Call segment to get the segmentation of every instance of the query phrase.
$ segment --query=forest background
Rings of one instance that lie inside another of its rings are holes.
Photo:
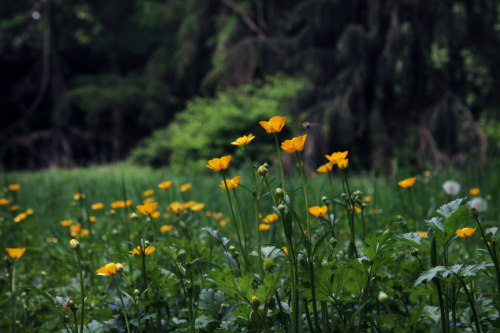
[[[500,93],[500,2],[493,0],[427,1],[253,0],[117,1],[8,0],[0,2],[0,109],[2,117],[0,128],[0,156],[2,167],[7,170],[83,166],[129,160],[143,165],[162,166],[168,165],[174,169],[197,168],[208,159],[227,152],[227,143],[248,132],[262,134],[257,122],[275,115],[289,116],[289,136],[307,132],[309,148],[305,160],[309,169],[319,165],[325,153],[349,149],[355,161],[353,167],[392,174],[397,163],[423,170],[432,165],[452,166],[477,165],[498,154],[500,147]],[[265,155],[272,146],[257,138],[253,150]]]

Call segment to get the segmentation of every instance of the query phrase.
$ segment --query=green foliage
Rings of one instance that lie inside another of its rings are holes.
[[[273,146],[269,144],[272,140],[272,136],[266,136],[264,130],[257,124],[261,120],[267,120],[274,115],[287,115],[291,104],[296,100],[298,94],[306,88],[306,81],[293,79],[279,75],[270,78],[265,82],[245,86],[228,91],[219,93],[216,98],[196,98],[188,103],[186,109],[178,114],[175,119],[167,128],[156,131],[151,138],[144,140],[131,154],[131,160],[137,163],[145,165],[164,165],[168,164],[175,170],[201,170],[209,159],[226,155],[233,150],[235,155],[231,163],[241,163],[243,159],[243,149],[237,150],[229,144],[241,136],[252,133],[257,137],[248,147],[254,155],[258,155],[260,160],[265,160],[273,150]]]

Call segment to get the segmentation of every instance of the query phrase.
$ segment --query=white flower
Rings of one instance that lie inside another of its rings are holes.
[[[482,198],[478,197],[474,198],[470,201],[470,207],[473,208],[477,209],[479,212],[483,212],[486,211],[487,207],[487,201]]]
[[[448,195],[455,196],[460,192],[460,184],[455,181],[451,180],[447,180],[449,181],[444,182],[442,187],[443,187],[444,192]]]

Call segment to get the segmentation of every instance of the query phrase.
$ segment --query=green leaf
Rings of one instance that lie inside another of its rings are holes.
[[[221,305],[224,299],[224,293],[218,290],[212,289],[202,289],[200,296],[199,305],[199,309],[203,310],[207,310],[215,314],[219,313]]]
[[[426,225],[437,231],[441,231],[443,232],[445,231],[444,224],[444,218],[436,217],[434,217],[429,220],[427,220],[425,221]]]
[[[493,263],[489,262],[480,262],[480,263],[472,265],[468,265],[466,266],[461,270],[459,276],[460,274],[463,278],[464,277],[476,276],[476,273],[480,271],[484,270],[490,267],[494,266]]]
[[[427,271],[424,272],[415,280],[414,285],[415,287],[419,285],[424,281],[429,282],[433,279],[437,277],[441,272],[446,271],[447,271],[447,267],[441,266],[436,266]]]
[[[217,320],[211,317],[205,316],[207,315],[202,315],[202,316],[197,318],[195,322],[195,328],[199,330],[204,329],[208,329],[209,326],[214,323],[218,322]]]
[[[450,235],[455,235],[456,230],[462,225],[463,225],[466,220],[471,218],[470,217],[469,213],[470,209],[471,208],[467,205],[463,205],[458,208],[446,219],[445,220],[444,224],[445,228],[445,232],[446,232],[448,237],[452,236]]]
[[[451,202],[440,207],[437,211],[437,213],[445,218],[445,219],[450,217],[460,206],[464,199],[465,198],[460,198]]]

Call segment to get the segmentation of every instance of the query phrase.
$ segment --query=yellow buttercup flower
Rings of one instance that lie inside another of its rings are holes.
[[[26,249],[24,248],[6,248],[6,250],[8,254],[12,259],[16,259],[21,257],[24,253]]]
[[[152,246],[147,246],[149,247],[144,248],[144,254],[147,256],[154,252],[156,249],[156,248]],[[137,246],[134,250],[130,251],[129,252],[129,253],[137,255],[141,255],[141,250],[140,246]]]
[[[64,220],[60,222],[61,225],[65,227],[68,227],[72,225],[73,221],[70,219],[66,220]]]
[[[173,225],[163,225],[162,227],[161,225],[160,231],[163,233],[169,232],[173,230]]]
[[[479,195],[480,193],[480,189],[477,187],[473,188],[472,187],[469,191],[470,194],[473,195]]]
[[[259,224],[259,230],[261,231],[265,231],[270,229],[270,224],[262,223],[263,224]]]
[[[413,178],[408,178],[398,182],[398,185],[403,188],[408,188],[414,185],[415,181],[416,181],[416,177],[411,177]]]
[[[158,188],[163,189],[167,189],[172,185],[172,181],[171,180],[169,181],[165,181],[159,184],[158,183]]]
[[[264,223],[268,224],[276,222],[278,219],[278,215],[275,213],[271,214],[268,214],[263,220]]]
[[[287,247],[283,247],[283,250],[285,254],[288,254],[288,250]]]
[[[226,179],[227,187],[228,190],[231,190],[236,188],[239,186],[241,178],[240,176],[237,176],[232,179]],[[224,180],[222,180],[220,185],[219,186],[224,189],[226,189],[226,185],[224,182]]]
[[[143,192],[143,196],[147,196],[145,197],[152,196],[154,194],[154,190],[153,189],[149,189]]]
[[[219,171],[223,170],[228,168],[229,163],[232,159],[231,155],[227,155],[220,158],[214,158],[208,161],[208,163],[206,167],[218,172]]]
[[[168,210],[174,213],[180,213],[183,209],[183,204],[182,204],[179,202],[173,202],[169,205]]]
[[[91,208],[94,210],[99,210],[104,208],[104,204],[102,203],[95,203],[91,205]]]
[[[282,141],[281,147],[282,149],[289,153],[293,153],[297,151],[302,151],[304,147],[305,142],[307,135],[303,135],[303,136],[292,138],[294,139]]]
[[[89,216],[89,221],[92,222],[96,222],[96,220],[97,220],[95,216]]]
[[[154,213],[155,213],[158,203],[156,202],[154,203],[145,203],[144,205],[140,205],[136,206],[137,210],[143,214],[144,215],[150,215]]]
[[[370,196],[365,196],[363,199],[363,200],[365,203],[370,202],[372,201],[372,197]]]
[[[473,235],[477,228],[464,228],[460,229],[457,229],[455,234],[462,238],[464,238],[469,237]]]
[[[122,270],[125,263],[109,263],[102,267],[97,270],[96,271],[98,275],[103,276],[109,276],[114,275]]]
[[[125,201],[121,200],[117,200],[119,201],[115,201],[110,204],[111,208],[115,209],[118,208],[123,208],[128,207],[132,205],[132,200],[127,200]]]
[[[14,205],[10,207],[10,210],[13,211],[19,210],[20,206],[18,205]]]
[[[28,215],[32,215],[34,213],[33,209],[29,208],[24,212]]]
[[[189,208],[194,211],[199,211],[203,209],[204,208],[204,204],[202,203],[196,203],[196,204]]]
[[[180,191],[181,192],[185,192],[191,188],[192,186],[192,184],[191,183],[187,183],[182,185],[181,184]]]
[[[331,171],[333,169],[334,163],[329,162],[325,164],[319,167],[318,167],[316,171],[322,173],[327,173]]]
[[[9,200],[4,198],[0,198],[0,206],[4,206],[8,204],[9,204],[10,201]]]
[[[254,138],[253,134],[249,134],[248,136],[243,136],[232,142],[231,143],[232,145],[236,145],[241,147],[242,146],[248,145],[255,137]]]
[[[425,177],[429,177],[431,174],[432,173],[428,170],[426,170],[425,169],[424,174]]]
[[[328,211],[328,207],[325,205],[323,206],[314,206],[309,208],[309,213],[314,216],[316,217],[320,217],[324,216],[327,212]]]
[[[74,200],[78,200],[82,199],[86,197],[84,193],[77,193],[73,195]]]
[[[345,159],[341,159],[337,160],[337,165],[339,169],[344,169],[348,167],[348,160],[346,157]]]
[[[27,217],[27,214],[25,213],[21,213],[19,214],[14,218],[14,222],[17,223],[23,220]]]
[[[225,227],[230,220],[230,218],[223,218],[225,219],[221,219],[219,222],[219,224],[221,227]]]
[[[348,151],[343,151],[345,152],[335,152],[330,155],[325,155],[325,156],[330,162],[331,163],[336,164],[338,160],[342,160],[346,159],[347,155],[348,155]]]
[[[16,191],[20,189],[21,185],[19,184],[9,184],[8,187],[9,190],[12,191]]]
[[[71,237],[84,236],[88,235],[89,231],[88,229],[81,228],[81,223],[77,223],[76,225],[71,225],[69,231],[70,229],[70,233]]]
[[[143,201],[143,205],[145,205],[149,203],[154,203],[155,201],[156,200],[152,197],[147,197],[149,198],[145,198]]]
[[[160,213],[161,212],[157,211],[151,214],[151,216],[152,218],[157,219],[160,217]]]
[[[265,129],[267,133],[276,133],[281,132],[282,129],[286,120],[286,117],[274,116],[269,119],[269,121],[260,121],[259,124]]]

